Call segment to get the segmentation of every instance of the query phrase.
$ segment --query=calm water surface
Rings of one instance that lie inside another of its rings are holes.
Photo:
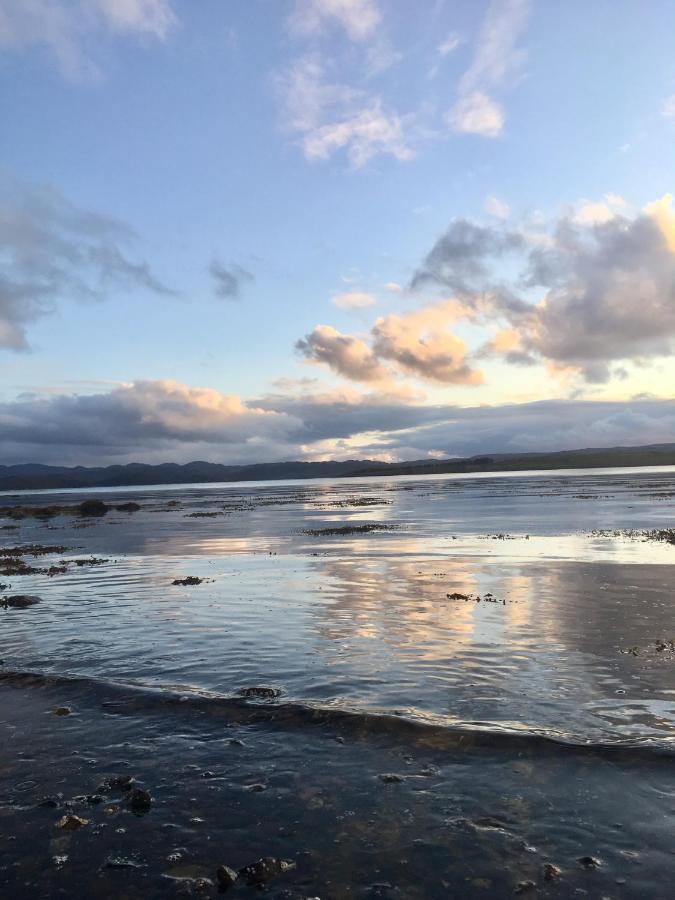
[[[42,687],[56,703],[60,692],[111,711],[121,702],[132,704],[146,752],[126,733],[126,760],[137,753],[136,766],[149,765],[147,747],[174,766],[178,756],[213,769],[222,762],[212,730],[200,745],[156,702],[177,696],[205,728],[217,710],[240,722],[239,691],[264,684],[281,692],[271,703],[247,706],[259,750],[254,767],[231,768],[228,783],[267,778],[259,753],[312,783],[312,767],[325,751],[302,732],[309,714],[331,729],[355,722],[368,739],[355,756],[323,760],[339,781],[340,821],[313,850],[325,869],[350,809],[382,856],[356,886],[337,871],[306,874],[303,888],[329,897],[390,896],[368,892],[381,876],[404,896],[510,896],[524,878],[547,896],[610,890],[610,896],[660,896],[659,872],[675,873],[668,842],[673,816],[671,762],[663,769],[657,754],[669,754],[675,733],[675,653],[657,642],[675,639],[675,545],[646,539],[641,532],[673,527],[675,470],[612,471],[470,478],[419,478],[141,489],[96,493],[101,499],[138,501],[141,511],[85,520],[69,516],[19,520],[16,530],[0,530],[0,545],[60,544],[68,550],[29,561],[38,566],[95,556],[106,560],[98,565],[69,566],[66,574],[11,578],[11,591],[39,595],[43,602],[29,610],[2,612],[1,671],[55,676]],[[428,780],[389,797],[376,826],[355,797],[369,794],[353,773],[418,764],[413,749],[424,734],[423,746],[439,755],[424,760],[440,777],[432,792]],[[542,881],[540,862],[526,855],[534,834],[550,855],[570,858],[600,841],[606,867],[591,886],[577,863],[564,888]],[[494,849],[500,827],[490,825],[488,847],[475,830],[460,839],[449,824],[497,805],[508,820],[514,802],[530,809],[516,845]],[[449,828],[465,859],[449,865],[443,884],[429,875],[441,865],[430,848],[421,870],[399,870],[417,840],[433,843]],[[610,757],[551,757],[549,746],[657,753],[645,763]],[[107,712],[96,720],[94,758],[119,758],[120,730],[109,733]],[[47,754],[52,717],[28,727],[17,704],[16,720],[6,721]],[[497,754],[468,766],[442,734],[476,742]],[[2,503],[79,503],[77,492],[4,496]],[[633,833],[601,832],[625,812],[626,797],[634,812]],[[383,822],[394,817],[402,845],[395,852],[383,846]],[[372,524],[387,527],[370,533],[320,534],[307,532]],[[295,822],[305,844],[317,826],[305,818],[308,800]],[[637,878],[630,853],[643,854],[648,843],[654,855]],[[351,867],[361,836],[350,832],[342,858]],[[392,720],[401,724],[394,748],[380,743]],[[412,804],[423,804],[410,821],[410,847],[400,835]],[[110,897],[108,880],[100,880],[86,890]],[[184,575],[205,579],[196,587],[171,584]],[[15,699],[28,685],[7,674]],[[51,895],[55,881],[27,879]],[[287,826],[288,812],[274,821],[274,835]],[[269,729],[283,728],[282,750]],[[250,819],[239,840],[250,843]]]

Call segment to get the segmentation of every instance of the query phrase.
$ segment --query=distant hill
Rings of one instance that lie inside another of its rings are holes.
[[[0,466],[0,491],[36,489],[45,490],[72,488],[114,487],[171,484],[255,481],[291,479],[464,473],[630,466],[675,465],[675,443],[636,447],[593,448],[542,453],[494,454],[442,460],[422,460],[391,464],[368,460],[313,462],[294,461],[233,466],[200,461],[183,464],[168,463],[156,465],[135,463],[102,467],[66,467],[31,464]]]

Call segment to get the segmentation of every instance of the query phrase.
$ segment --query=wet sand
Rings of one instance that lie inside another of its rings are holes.
[[[646,533],[672,527],[675,473],[606,474],[480,479],[409,479],[130,491],[95,495],[110,504],[135,501],[141,509],[89,517],[68,514],[0,520],[0,548],[60,544],[60,553],[20,556],[39,573],[3,577],[3,593],[39,596],[39,605],[2,612],[0,819],[0,888],[10,897],[116,897],[217,896],[217,866],[239,869],[265,856],[295,864],[256,889],[242,875],[228,893],[240,897],[262,889],[269,897],[464,897],[551,896],[668,897],[675,868],[672,852],[675,689],[674,545]],[[129,808],[129,790],[98,791],[107,777],[128,774],[153,797],[149,811]],[[3,498],[0,504],[74,504],[80,497],[65,493]],[[57,826],[65,815],[88,821],[72,831]],[[272,689],[243,697],[251,687]]]

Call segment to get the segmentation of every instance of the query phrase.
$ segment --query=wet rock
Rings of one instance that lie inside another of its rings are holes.
[[[549,863],[545,863],[543,869],[543,876],[545,881],[552,881],[558,879],[561,875],[561,871],[556,865]]]
[[[56,826],[61,829],[70,831],[77,830],[80,828],[89,824],[89,820],[80,817],[76,815],[68,814],[63,816],[57,821]]]
[[[53,715],[60,717],[69,716],[72,711],[70,707],[64,707],[58,707],[53,710]]]
[[[528,894],[536,890],[536,883],[530,880],[519,882],[514,891],[515,895],[523,895]]]
[[[56,796],[49,796],[44,798],[38,802],[37,806],[44,808],[56,808],[60,805],[62,798],[61,794]]]
[[[590,856],[583,856],[577,859],[579,864],[584,868],[588,869],[592,869],[597,868],[601,866],[600,860],[594,857]]]
[[[262,783],[255,783],[246,786],[247,791],[255,793],[267,791],[267,786]]]
[[[378,882],[371,885],[368,896],[374,900],[389,900],[396,897],[400,894],[399,888],[387,882]]]
[[[247,698],[270,699],[274,699],[280,696],[281,692],[279,689],[267,686],[253,686],[251,687],[243,688],[238,692],[241,697]]]
[[[96,792],[109,795],[118,791],[126,792],[130,790],[135,783],[134,776],[128,775],[116,775],[107,777],[99,786]]]
[[[287,872],[295,867],[295,863],[273,857],[265,857],[240,869],[238,874],[245,880],[248,885],[260,885]]]
[[[220,865],[216,871],[216,879],[218,886],[221,891],[225,891],[232,887],[238,879],[238,873],[227,865]]]
[[[140,504],[131,501],[119,504],[114,507],[116,511],[129,512],[135,512],[140,510],[141,508]]]
[[[9,595],[11,596],[6,596],[0,600],[0,604],[5,608],[22,609],[27,608],[40,603],[40,598],[34,595]]]
[[[147,813],[151,809],[152,803],[152,798],[149,792],[140,788],[134,788],[129,791],[125,798],[125,804],[134,814],[141,815]]]
[[[188,576],[184,578],[177,578],[172,581],[172,585],[187,586],[198,585],[202,583],[204,579],[200,578],[196,576]]]
[[[78,513],[83,516],[104,516],[108,511],[109,507],[103,501],[92,499],[91,500],[87,500],[78,505]]]
[[[92,794],[88,795],[83,795],[75,797],[74,800],[78,802],[82,802],[87,803],[91,805],[99,805],[105,801],[104,795],[99,794]]]
[[[404,781],[404,777],[398,774],[394,773],[383,773],[378,776],[381,781],[388,784],[393,783],[400,783]]]
[[[114,854],[107,858],[104,864],[104,868],[119,869],[134,869],[143,868],[145,865],[130,857]]]

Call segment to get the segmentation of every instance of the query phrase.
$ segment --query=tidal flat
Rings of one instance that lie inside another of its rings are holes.
[[[192,896],[338,898],[671,897],[675,873],[675,514],[675,468],[502,475],[402,477],[9,494],[0,497],[0,895],[13,898],[158,898]]]

